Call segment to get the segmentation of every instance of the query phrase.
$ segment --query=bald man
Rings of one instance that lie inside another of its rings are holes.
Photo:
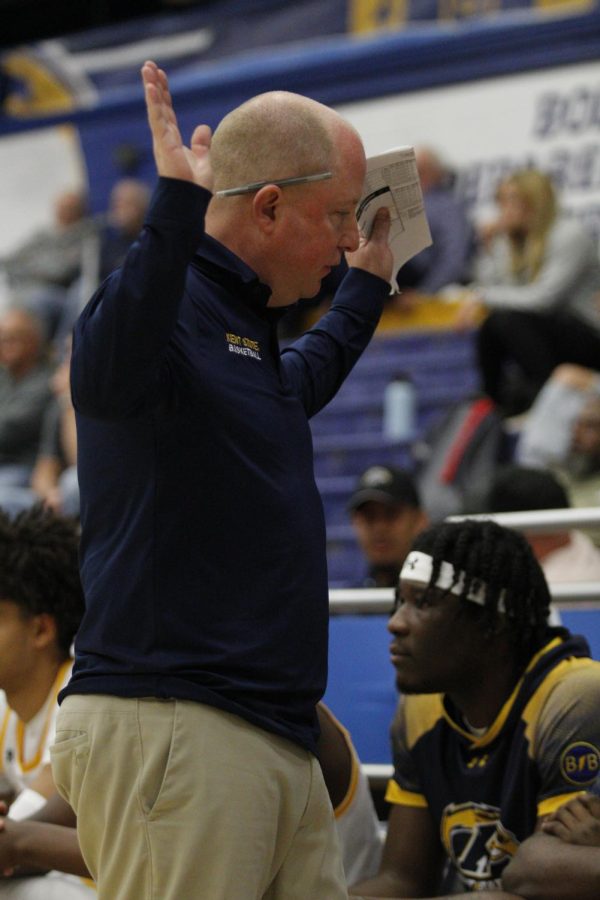
[[[121,265],[131,244],[137,236],[143,225],[150,199],[150,190],[144,182],[133,178],[122,178],[115,183],[110,193],[109,204],[105,223],[100,232],[100,240],[97,276],[98,280],[96,286]]]
[[[81,849],[103,900],[261,900],[347,897],[331,807],[316,756],[318,732],[316,707],[326,680],[328,600],[323,511],[314,480],[309,418],[331,399],[374,333],[389,287],[392,264],[387,213],[381,213],[368,240],[359,235],[355,213],[365,174],[364,148],[356,131],[333,111],[302,96],[279,92],[257,96],[226,116],[212,137],[207,125],[196,127],[189,148],[182,143],[164,72],[147,62],[142,71],[159,180],[144,227],[122,266],[90,301],[74,329],[72,387],[77,418],[82,532],[81,561],[87,611],[78,635],[73,679],[62,694],[53,764],[57,786],[76,812]],[[317,293],[322,279],[346,254],[350,269],[329,312],[313,329],[280,354],[274,329],[282,308]]]
[[[4,489],[23,488],[28,484],[38,448],[44,413],[51,397],[49,380],[51,372],[44,359],[45,340],[41,321],[29,310],[14,307],[6,310],[0,318],[0,503],[5,502],[8,496]]]

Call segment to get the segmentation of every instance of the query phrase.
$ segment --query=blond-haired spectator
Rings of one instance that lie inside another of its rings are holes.
[[[534,168],[513,173],[502,181],[497,189],[498,219],[486,229],[474,267],[474,282],[458,316],[457,327],[474,326],[482,304],[489,313],[478,331],[478,357],[483,389],[509,415],[522,412],[528,407],[556,366],[567,362],[600,369],[600,313],[596,299],[600,284],[600,263],[595,242],[579,222],[560,214],[555,189],[549,176]]]

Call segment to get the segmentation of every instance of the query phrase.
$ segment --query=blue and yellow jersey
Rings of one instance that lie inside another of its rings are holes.
[[[555,810],[575,793],[591,788],[600,770],[600,663],[589,659],[589,648],[582,638],[570,636],[564,629],[553,629],[555,636],[535,655],[494,722],[481,734],[475,735],[467,728],[461,715],[446,696],[438,694],[408,696],[402,699],[392,728],[395,774],[388,787],[386,798],[393,803],[429,808],[439,826],[442,845],[468,891],[487,890],[500,885],[501,873],[522,840],[532,834],[539,818]]]

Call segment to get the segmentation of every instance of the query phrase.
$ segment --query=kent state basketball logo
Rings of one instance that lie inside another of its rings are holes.
[[[600,773],[600,753],[595,746],[587,742],[579,741],[568,746],[561,755],[561,771],[566,781],[582,788],[594,782]]]
[[[261,354],[261,350],[259,342],[255,340],[229,332],[226,332],[225,337],[229,352],[258,360],[262,359]]]
[[[481,804],[468,802],[460,804],[449,804],[442,815],[441,835],[444,846],[466,885],[473,890],[489,890],[500,887],[502,871],[516,852],[519,843],[516,837],[501,824],[499,808]]]

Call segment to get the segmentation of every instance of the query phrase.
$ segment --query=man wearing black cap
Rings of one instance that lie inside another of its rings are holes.
[[[369,565],[369,571],[361,586],[370,587],[396,587],[400,570],[410,548],[413,539],[427,524],[427,516],[421,507],[419,495],[413,478],[406,470],[383,465],[369,467],[360,477],[348,505],[357,541]]]

